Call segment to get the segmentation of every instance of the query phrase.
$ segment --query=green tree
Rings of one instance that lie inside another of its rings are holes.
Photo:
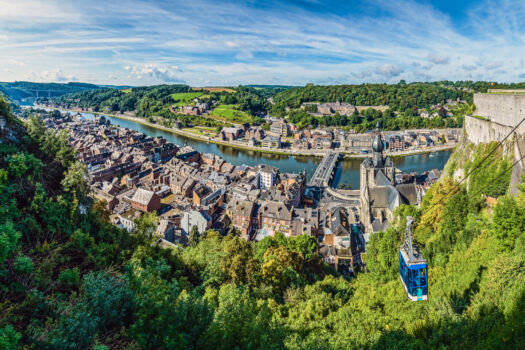
[[[199,243],[200,239],[200,234],[197,226],[196,225],[192,226],[192,227],[190,231],[189,240],[189,245],[194,247],[195,246]]]
[[[87,177],[87,171],[85,165],[78,161],[75,161],[67,170],[65,174],[64,178],[61,183],[65,191],[72,194],[82,198],[88,193],[89,187],[86,179]]]

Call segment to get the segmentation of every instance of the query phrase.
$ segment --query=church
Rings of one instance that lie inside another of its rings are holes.
[[[390,157],[383,157],[384,143],[381,137],[381,131],[377,122],[376,130],[376,134],[372,144],[373,156],[371,158],[367,156],[362,163],[360,169],[360,196],[361,218],[365,232],[369,233],[381,231],[388,227],[388,222],[393,220],[393,210],[403,204],[419,205],[421,201],[421,195],[416,183],[402,184],[396,183],[396,170],[395,165]]]

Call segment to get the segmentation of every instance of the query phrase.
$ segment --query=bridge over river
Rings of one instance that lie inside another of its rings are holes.
[[[308,187],[317,187],[321,188],[330,186],[334,175],[337,164],[340,158],[340,152],[328,152],[324,157],[316,169],[312,177],[308,183]]]

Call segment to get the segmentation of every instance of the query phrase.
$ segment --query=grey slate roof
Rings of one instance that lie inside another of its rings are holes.
[[[375,185],[378,186],[387,186],[391,185],[391,183],[388,179],[383,172],[384,171],[378,170],[375,176]]]
[[[154,192],[141,188],[139,188],[135,193],[132,199],[132,201],[134,201],[143,205],[148,205],[152,198],[154,194]]]

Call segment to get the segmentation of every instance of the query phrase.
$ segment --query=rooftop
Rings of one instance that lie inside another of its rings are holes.
[[[154,192],[141,188],[139,188],[135,193],[132,199],[132,201],[139,203],[143,205],[148,205],[152,198],[154,194]]]

